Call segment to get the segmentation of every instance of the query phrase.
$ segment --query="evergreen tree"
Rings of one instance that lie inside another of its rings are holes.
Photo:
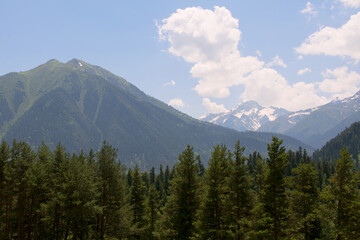
[[[95,237],[91,231],[91,224],[93,224],[93,218],[100,212],[100,208],[96,205],[97,191],[97,186],[94,181],[95,175],[95,171],[84,160],[84,155],[76,156],[75,154],[70,160],[68,167],[64,173],[64,182],[66,186],[64,193],[65,194],[64,203],[64,221],[66,226],[65,239],[71,236],[74,240],[76,239],[83,240]]]
[[[196,159],[198,166],[198,174],[201,178],[205,173],[205,168],[201,160],[201,159],[200,155],[197,155]]]
[[[170,174],[170,170],[168,165],[166,165],[164,176],[164,189],[166,196],[169,194],[169,190]]]
[[[133,173],[131,168],[129,168],[127,175],[127,187],[130,188],[131,188],[133,180]]]
[[[28,176],[30,169],[36,157],[36,156],[32,149],[25,142],[21,142],[17,143],[14,141],[13,147],[11,151],[11,155],[10,166],[13,170],[14,176],[9,176],[12,182],[14,197],[14,201],[15,205],[14,212],[17,217],[17,239],[23,240],[29,237],[29,232],[26,232],[26,228],[32,227],[31,224],[32,224],[31,217],[34,211],[28,206],[31,206],[29,195],[30,189],[30,184]]]
[[[153,166],[150,171],[150,184],[155,184],[155,180],[156,176],[155,171],[155,167]]]
[[[144,219],[145,215],[145,187],[142,181],[138,166],[136,164],[136,166],[133,173],[133,181],[131,189],[131,201],[130,203],[133,215],[132,222],[132,230],[131,228],[132,236],[136,239],[142,239],[144,236],[144,229],[146,224]]]
[[[175,166],[176,171],[174,177],[171,182],[170,192],[170,196],[169,200],[166,204],[164,211],[164,219],[169,222],[162,227],[169,228],[165,231],[169,238],[182,239],[190,239],[193,235],[195,231],[195,223],[197,219],[197,212],[200,204],[199,193],[199,181],[197,172],[198,168],[192,147],[189,144],[186,149],[180,154],[178,159],[179,161]]]
[[[228,195],[226,199],[227,211],[228,216],[227,219],[228,223],[230,226],[229,232],[233,239],[245,239],[245,235],[248,230],[249,220],[248,218],[250,214],[252,198],[250,192],[250,178],[249,174],[248,167],[245,163],[246,161],[246,157],[242,155],[246,147],[240,147],[239,139],[235,146],[234,159],[231,163],[229,170],[230,175],[228,179],[228,187],[229,191]]]
[[[292,183],[292,187],[293,189],[291,193],[292,198],[292,207],[295,217],[294,221],[295,229],[294,229],[296,233],[301,233],[304,240],[308,240],[318,238],[320,238],[321,230],[317,224],[319,220],[317,216],[317,211],[319,203],[318,175],[318,173],[312,164],[301,163],[299,166],[292,171],[294,175]]]
[[[355,239],[360,237],[360,227],[358,217],[359,219],[359,211],[357,207],[359,206],[359,190],[353,163],[352,163],[350,155],[346,149],[342,149],[340,153],[341,158],[336,161],[335,173],[329,180],[330,184],[329,185],[324,193],[325,197],[329,202],[327,204],[333,209],[335,218],[331,220],[335,223],[335,236],[337,240],[346,239]]]
[[[285,193],[285,172],[287,165],[287,156],[285,152],[285,148],[281,145],[283,140],[278,140],[277,136],[272,138],[272,143],[267,145],[269,159],[267,160],[268,168],[268,173],[265,180],[265,195],[263,199],[265,206],[265,211],[271,219],[271,225],[268,226],[270,231],[272,235],[272,239],[276,240],[282,238],[284,234],[284,230],[286,218],[287,199]]]
[[[271,220],[269,216],[265,212],[264,190],[266,175],[268,171],[267,166],[264,159],[262,158],[260,154],[256,154],[254,161],[255,162],[254,169],[254,189],[255,193],[254,202],[254,206],[251,212],[251,229],[248,234],[250,237],[250,239],[264,240],[271,239],[271,235],[268,228],[269,224],[271,224]]]
[[[97,223],[96,230],[98,239],[102,240],[109,237],[120,238],[126,234],[128,226],[128,212],[126,196],[126,192],[125,173],[119,162],[116,161],[117,155],[117,150],[112,147],[108,143],[104,142],[103,146],[97,154],[98,169],[97,172],[97,178],[99,182],[99,196],[97,200],[97,204],[102,210],[97,217]]]
[[[10,159],[10,148],[6,141],[1,142],[0,151],[0,239],[5,239],[5,223],[6,225],[5,210],[4,204],[5,202],[5,178],[6,166],[7,166]]]
[[[160,205],[159,202],[159,196],[153,183],[149,188],[149,192],[147,202],[147,210],[148,226],[146,230],[146,233],[147,239],[155,239],[155,238],[156,232],[155,234],[156,229],[155,227],[160,215],[159,210]]]
[[[201,239],[225,239],[229,238],[227,233],[228,229],[226,222],[226,215],[224,203],[224,200],[228,191],[226,183],[229,173],[228,169],[230,157],[226,147],[222,145],[221,146],[217,145],[212,152],[212,156],[209,162],[209,167],[206,172],[206,186],[207,184],[206,196],[202,210],[201,223]]]

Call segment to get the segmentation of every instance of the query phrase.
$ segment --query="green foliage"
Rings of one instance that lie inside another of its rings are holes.
[[[134,238],[138,239],[142,239],[144,237],[145,233],[145,227],[146,223],[144,217],[145,219],[145,187],[143,182],[141,178],[138,166],[136,166],[133,173],[133,179],[131,189],[131,200],[130,202],[131,208],[133,215],[132,221],[131,234]]]
[[[273,137],[272,143],[268,145],[268,155],[269,157],[267,161],[268,169],[268,173],[266,176],[264,190],[265,194],[263,199],[264,203],[265,211],[271,219],[271,224],[269,224],[268,228],[272,235],[272,239],[279,239],[283,237],[284,233],[284,227],[286,219],[286,215],[287,201],[285,193],[285,170],[287,166],[287,157],[284,146],[281,146],[283,140],[277,140],[279,138]]]
[[[175,170],[175,174],[170,183],[171,184],[170,191],[170,197],[164,208],[164,219],[168,219],[168,223],[162,226],[169,229],[162,229],[166,233],[167,237],[179,239],[189,239],[194,235],[195,229],[195,223],[198,217],[197,212],[200,204],[199,193],[198,165],[196,161],[192,147],[189,144],[186,149],[179,156],[179,162],[174,166]],[[161,177],[161,171],[159,175]]]
[[[359,146],[360,144],[360,122],[356,122],[332,139],[324,146],[319,150],[315,151],[313,158],[318,161],[322,161],[331,162],[339,158],[340,156],[340,152],[342,148],[346,148],[349,152],[355,162],[355,169],[360,170],[359,158],[360,150]]]
[[[331,212],[327,214],[333,217],[329,220],[332,221],[335,227],[333,235],[334,234],[337,239],[354,239],[359,238],[360,234],[359,215],[357,215],[359,212],[357,208],[360,195],[359,190],[359,184],[357,176],[354,170],[354,166],[348,151],[346,149],[342,149],[340,153],[341,158],[336,161],[336,165],[335,174],[330,178],[329,183],[323,194],[324,199],[328,200],[327,204],[330,208],[329,209]]]
[[[0,195],[0,239],[78,240],[95,239],[250,239],[258,240],[279,239],[336,239],[351,240],[360,238],[360,174],[347,150],[341,150],[340,157],[334,164],[310,159],[304,150],[286,153],[281,141],[274,137],[272,142],[268,145],[268,158],[266,162],[257,152],[247,158],[244,154],[245,149],[237,142],[233,153],[223,145],[215,145],[208,168],[204,167],[190,145],[179,155],[177,163],[171,168],[166,165],[165,172],[160,164],[158,175],[153,167],[149,174],[140,171],[139,167],[126,171],[117,159],[117,150],[104,141],[100,151],[70,155],[60,143],[53,152],[43,142],[35,153],[27,143],[14,141],[11,147],[4,141],[0,146]]]
[[[316,224],[319,222],[318,213],[319,198],[318,177],[318,173],[315,169],[311,163],[306,164],[302,163],[296,168],[292,170],[294,177],[290,180],[292,180],[291,185],[293,189],[291,192],[291,207],[293,211],[293,219],[294,223],[293,231],[296,237],[301,237],[296,234],[301,234],[303,237],[303,239],[311,239],[320,238],[321,230]]]
[[[227,149],[224,145],[216,145],[212,153],[212,156],[209,162],[209,167],[205,173],[207,189],[206,190],[206,195],[202,209],[201,224],[201,239],[226,239],[230,237],[228,233],[229,227],[226,221],[225,205],[224,200],[227,196],[228,190],[226,184],[227,179],[229,176],[229,166],[231,155]]]
[[[250,213],[252,206],[252,196],[250,190],[250,177],[248,167],[245,163],[247,159],[243,154],[245,147],[240,147],[240,143],[238,140],[235,146],[234,156],[234,160],[230,159],[229,174],[229,178],[227,179],[228,191],[225,201],[226,210],[227,214],[226,219],[229,228],[228,232],[232,239],[244,239],[246,234],[249,230],[249,219]]]

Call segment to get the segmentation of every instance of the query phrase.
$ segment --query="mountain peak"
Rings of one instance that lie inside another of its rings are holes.
[[[82,67],[86,65],[88,65],[86,66],[91,65],[79,59],[74,58],[74,59],[71,60],[66,63],[67,65],[71,65],[73,67]]]
[[[288,113],[288,111],[284,109],[272,107],[264,107],[259,104],[253,100],[243,102],[238,105],[229,112],[225,113],[207,115],[207,116],[202,118],[202,120],[207,121],[220,125],[233,128],[240,131],[247,131],[245,130],[257,131],[260,127],[268,122],[276,120],[279,117]]]
[[[56,59],[51,59],[44,64],[47,64],[60,63],[57,59]]]

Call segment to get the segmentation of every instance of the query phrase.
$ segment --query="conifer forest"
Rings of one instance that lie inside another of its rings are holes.
[[[102,240],[129,239],[267,239],[324,239],[351,240],[360,239],[360,177],[358,165],[346,149],[342,149],[339,158],[335,161],[326,161],[312,158],[305,150],[287,151],[278,138],[274,137],[267,147],[267,157],[255,152],[246,157],[244,153],[245,147],[238,141],[232,151],[225,145],[213,146],[210,159],[206,167],[190,145],[179,154],[177,163],[173,166],[154,166],[148,171],[141,171],[137,166],[128,170],[121,162],[121,156],[117,156],[117,150],[106,142],[98,152],[91,151],[69,154],[59,142],[54,152],[45,144],[39,145],[36,151],[24,142],[2,143],[0,147],[0,239],[37,240],[98,239]]]

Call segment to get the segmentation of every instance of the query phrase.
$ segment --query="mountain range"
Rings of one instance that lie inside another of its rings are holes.
[[[263,107],[254,101],[245,102],[240,104],[229,112],[214,114],[210,114],[200,119],[202,120],[241,131],[248,131],[271,132],[284,134],[295,138],[315,148],[319,148],[332,138],[356,121],[360,121],[360,91],[354,95],[344,99],[336,99],[327,104],[304,110],[294,112],[288,111],[284,109],[272,107]]]
[[[31,70],[22,72],[13,72],[0,77],[0,140],[11,142],[15,139],[19,141],[25,141],[34,148],[45,142],[52,150],[60,142],[70,152],[78,152],[82,149],[86,152],[91,149],[98,150],[105,140],[118,149],[119,159],[128,166],[139,165],[142,169],[159,164],[172,164],[177,160],[177,156],[184,150],[187,144],[193,145],[195,152],[200,154],[205,163],[208,159],[213,146],[219,144],[225,144],[231,148],[239,138],[241,145],[246,146],[246,154],[256,150],[266,155],[266,146],[271,140],[273,133],[248,132],[240,132],[195,119],[146,94],[130,83],[106,70],[77,59],[64,63],[55,60],[51,60]],[[300,146],[312,151],[311,147],[299,141],[285,135],[275,134],[284,141],[286,148],[295,150]]]

